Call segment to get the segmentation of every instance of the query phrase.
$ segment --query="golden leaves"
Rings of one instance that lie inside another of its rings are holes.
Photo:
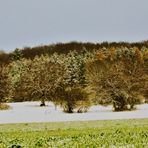
[[[106,58],[105,54],[102,52],[100,51],[96,53],[96,56],[97,60],[102,61],[104,61]]]
[[[116,48],[115,47],[111,47],[110,49],[109,47],[110,56],[110,60],[113,61],[116,57]]]

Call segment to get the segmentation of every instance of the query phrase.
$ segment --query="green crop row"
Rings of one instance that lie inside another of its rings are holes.
[[[0,148],[40,148],[38,147],[47,148],[100,148],[112,148],[123,147],[146,148],[148,145],[148,126],[146,126],[142,127],[137,125],[136,127],[128,127],[123,125],[123,127],[109,127],[105,128],[105,126],[100,128],[96,128],[72,129],[57,129],[53,130],[31,131],[13,131],[1,132],[0,135]]]

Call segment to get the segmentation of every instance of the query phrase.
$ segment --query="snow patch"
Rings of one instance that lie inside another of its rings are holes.
[[[0,111],[0,122],[1,124],[6,123],[21,123],[40,122],[52,122],[71,121],[75,121],[102,120],[121,119],[125,119],[144,118],[148,118],[148,104],[137,105],[137,110],[132,111],[118,112],[113,112],[112,110],[112,106],[106,106],[108,107],[100,106],[93,106],[89,109],[87,113],[75,113],[71,114],[65,113],[62,112],[62,108],[58,107],[57,107],[55,111],[55,107],[54,104],[50,102],[46,102],[46,105],[48,105],[44,107],[40,107],[40,102],[20,102],[16,103],[8,103],[11,107],[11,109],[7,110]]]

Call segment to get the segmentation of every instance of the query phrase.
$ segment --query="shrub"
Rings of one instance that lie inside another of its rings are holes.
[[[55,98],[53,102],[57,105],[60,105],[63,109],[63,111],[69,113],[73,113],[75,109],[78,112],[86,112],[90,105],[90,101],[88,100],[88,96],[86,92],[82,88],[76,87],[78,88],[74,87],[70,87],[68,88],[62,88],[60,91],[59,89],[59,93],[56,93],[56,95],[59,94],[58,97],[60,97],[56,99]]]
[[[5,110],[10,109],[10,106],[5,103],[0,103],[0,110]]]

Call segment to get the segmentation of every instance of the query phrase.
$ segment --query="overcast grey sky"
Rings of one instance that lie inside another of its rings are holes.
[[[148,0],[0,0],[0,48],[6,51],[24,47],[29,46],[35,46],[43,44],[47,44],[59,42],[76,41],[91,41],[95,42],[110,41],[139,41],[148,39]]]

